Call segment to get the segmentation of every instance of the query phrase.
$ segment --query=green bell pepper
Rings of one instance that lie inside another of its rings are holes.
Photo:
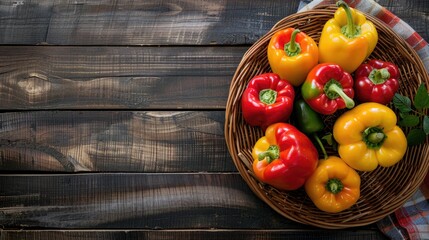
[[[323,153],[325,159],[327,158],[327,154],[323,144],[317,134],[318,132],[322,131],[325,127],[322,117],[316,112],[302,99],[297,99],[294,104],[294,114],[297,128],[304,133],[309,136],[313,137],[317,142]]]
[[[311,108],[303,99],[299,99],[295,101],[294,105],[294,109],[296,117],[297,123],[299,129],[306,134],[312,134],[319,131],[323,130],[325,126],[322,119],[320,115],[313,110]]]

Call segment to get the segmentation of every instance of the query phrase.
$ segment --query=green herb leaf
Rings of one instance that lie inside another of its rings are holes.
[[[328,145],[332,146],[334,143],[333,134],[331,133],[329,133],[322,137],[323,141],[324,139],[328,144]]]
[[[413,146],[421,144],[425,141],[426,137],[426,135],[423,130],[419,128],[415,128],[410,131],[407,136],[407,141],[409,146]]]
[[[426,135],[428,135],[429,133],[429,118],[428,116],[424,116],[423,121],[423,129]]]
[[[393,103],[394,105],[400,112],[405,113],[409,112],[412,110],[411,107],[411,101],[409,97],[401,95],[402,94],[395,93],[393,100]]]
[[[412,127],[416,126],[420,123],[420,119],[419,117],[415,115],[405,114],[401,114],[402,120],[401,119],[398,123],[399,126],[406,127]]]
[[[338,144],[335,140],[332,133],[328,133],[322,137],[322,140],[326,141],[328,145],[332,147],[334,151],[338,151]]]
[[[420,110],[424,108],[428,108],[429,106],[429,95],[427,90],[424,84],[422,83],[417,90],[416,94],[414,98],[414,105],[416,108],[416,109]]]
[[[402,118],[406,118],[407,115],[409,115],[409,113],[405,113],[399,112],[399,117]]]

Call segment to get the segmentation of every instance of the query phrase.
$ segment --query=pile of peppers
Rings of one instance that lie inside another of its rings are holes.
[[[389,105],[399,88],[400,70],[394,63],[370,57],[377,44],[378,38],[377,30],[372,22],[366,19],[364,14],[350,7],[343,1],[337,1],[338,8],[332,18],[325,23],[318,42],[304,32],[294,28],[282,29],[273,34],[267,48],[267,58],[271,71],[253,77],[249,82],[241,97],[241,110],[244,121],[251,126],[260,128],[266,133],[256,141],[252,150],[253,163],[252,168],[255,178],[262,183],[283,191],[292,191],[303,188],[316,207],[325,212],[336,213],[352,207],[359,200],[361,183],[360,173],[369,172],[381,167],[391,167],[403,158],[407,150],[407,140],[401,128],[397,126],[397,116]],[[330,147],[335,153],[328,154],[325,147]],[[334,119],[333,126],[331,121],[325,119]],[[323,141],[326,137],[331,141]],[[332,126],[326,126],[329,121]]]

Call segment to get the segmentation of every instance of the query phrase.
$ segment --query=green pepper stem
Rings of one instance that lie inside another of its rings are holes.
[[[352,13],[350,7],[344,1],[340,0],[341,1],[338,1],[336,5],[339,7],[340,7],[344,8],[347,18],[347,25],[344,26],[341,30],[343,34],[349,38],[353,38],[357,35],[359,34],[359,28],[354,24],[353,19]]]
[[[326,189],[330,192],[334,194],[341,192],[344,187],[344,186],[340,180],[338,179],[333,178],[328,180],[326,185]]]
[[[318,137],[316,133],[314,133],[313,136],[316,141],[321,149],[324,156],[324,159],[327,159],[328,157],[326,150],[322,142],[319,137]]]
[[[265,90],[261,90],[259,94],[259,100],[263,103],[267,104],[268,105],[275,103],[275,102],[277,98],[277,92],[275,90],[269,89],[263,89]]]
[[[337,95],[338,96],[341,97],[344,101],[346,105],[346,107],[350,109],[354,107],[355,105],[355,104],[354,100],[344,93],[343,89],[339,86],[338,87],[339,83],[338,84],[333,82],[328,87],[326,91],[325,91],[328,96],[328,97],[335,99]],[[330,97],[331,96],[336,96],[334,97]]]
[[[388,70],[385,68],[381,68],[383,69],[373,69],[370,73],[368,77],[374,84],[381,84],[383,83],[390,78],[390,74]]]
[[[292,57],[297,55],[300,54],[301,50],[300,44],[296,42],[296,38],[297,34],[301,31],[299,29],[295,29],[292,33],[291,36],[291,40],[287,43],[284,46],[284,50],[287,55],[287,56]]]
[[[376,127],[369,127],[363,131],[362,136],[363,140],[369,148],[373,149],[377,149],[381,147],[384,141],[387,137],[382,128]]]
[[[266,159],[267,162],[270,163],[274,160],[279,158],[280,154],[280,150],[278,146],[276,145],[272,145],[264,152],[262,152],[258,154],[258,160],[261,161],[265,159]]]
[[[375,132],[376,133],[372,133],[368,135],[368,140],[373,143],[375,144],[379,143],[384,139],[385,135],[383,133]]]

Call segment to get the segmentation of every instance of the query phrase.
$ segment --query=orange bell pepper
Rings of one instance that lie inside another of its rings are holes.
[[[359,174],[354,169],[350,167],[341,159],[335,156],[331,156],[324,160],[319,160],[319,164],[314,173],[309,178],[305,184],[305,189],[307,194],[316,206],[316,207],[325,212],[334,213],[340,212],[349,208],[356,203],[360,196],[360,186],[361,180]]]
[[[302,84],[308,73],[318,62],[318,46],[314,40],[303,32],[301,32],[297,29],[292,28],[288,28],[283,30],[280,30],[273,35],[270,40],[267,51],[268,59],[271,69],[275,73],[277,73],[281,78],[286,80],[296,87]]]

